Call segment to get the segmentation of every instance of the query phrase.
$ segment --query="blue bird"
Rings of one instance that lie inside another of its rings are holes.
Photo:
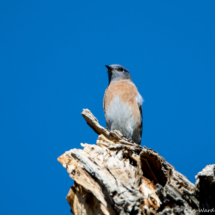
[[[105,65],[107,67],[108,71],[109,84],[105,92],[103,102],[103,107],[105,115],[106,121],[106,125],[109,130],[113,130],[115,129],[120,131],[124,136],[130,140],[133,140],[136,144],[141,144],[142,130],[142,107],[143,99],[141,95],[139,94],[138,90],[132,80],[129,72],[126,68],[118,64],[114,64],[109,66]]]

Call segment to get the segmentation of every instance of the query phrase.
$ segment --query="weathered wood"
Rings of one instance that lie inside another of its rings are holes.
[[[208,165],[200,172],[199,172],[195,178],[196,178],[196,194],[199,196],[200,206],[201,209],[206,209],[210,210],[207,212],[213,212],[215,215],[215,165]]]
[[[198,214],[199,207],[212,207],[215,201],[214,181],[215,181],[213,165],[197,175],[197,181],[196,185],[192,184],[187,178],[180,173],[162,157],[155,151],[128,141],[119,131],[109,131],[100,125],[98,121],[89,110],[83,110],[82,115],[89,125],[99,136],[97,141],[97,145],[81,144],[84,150],[78,149],[72,149],[66,152],[57,159],[67,170],[71,178],[75,180],[74,184],[67,195],[67,199],[71,207],[71,211],[76,215],[103,214],[108,215],[127,214],[135,215],[148,214]],[[203,196],[206,188],[209,197],[204,200]],[[214,189],[210,190],[211,186]]]

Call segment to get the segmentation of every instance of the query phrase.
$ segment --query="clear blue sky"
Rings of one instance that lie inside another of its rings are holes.
[[[1,214],[32,215],[62,214],[69,215],[70,208],[65,198],[70,187],[73,183],[65,169],[57,162],[57,157],[71,148],[80,148],[80,142],[95,144],[97,136],[87,125],[80,114],[83,108],[89,108],[104,127],[105,121],[102,106],[103,95],[108,83],[108,78],[105,64],[121,64],[129,70],[134,81],[145,101],[143,107],[144,123],[142,144],[157,151],[180,172],[188,177],[190,181],[195,182],[194,176],[208,164],[215,163],[215,44],[215,0],[175,1],[118,1],[67,1],[46,0],[28,1],[5,0],[0,2],[0,125],[1,167],[0,198]]]

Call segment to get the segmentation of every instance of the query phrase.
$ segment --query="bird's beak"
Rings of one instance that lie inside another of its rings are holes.
[[[104,66],[109,70],[110,68],[111,70],[111,67],[107,65]]]

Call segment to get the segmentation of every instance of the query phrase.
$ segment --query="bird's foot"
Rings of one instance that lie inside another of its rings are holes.
[[[127,137],[123,135],[122,138],[123,139],[124,139],[131,143],[135,143],[134,142],[131,138],[127,138]]]
[[[132,143],[136,143],[131,139],[129,137],[128,142]]]
[[[121,138],[127,140],[128,140],[126,136],[123,135]]]

